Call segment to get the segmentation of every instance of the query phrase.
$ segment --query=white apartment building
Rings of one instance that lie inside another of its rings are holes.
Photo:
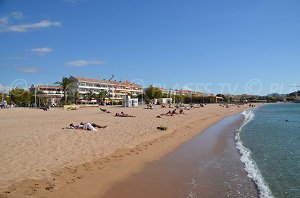
[[[116,101],[120,101],[124,98],[122,97],[128,95],[134,96],[137,96],[138,94],[143,93],[143,89],[144,88],[139,85],[132,83],[128,81],[122,82],[124,81],[108,80],[104,80],[106,79],[100,80],[96,79],[71,76],[70,77],[76,84],[79,93],[81,97],[91,91],[92,92],[96,94],[100,93],[102,91],[107,91],[107,92],[111,98],[112,99]]]

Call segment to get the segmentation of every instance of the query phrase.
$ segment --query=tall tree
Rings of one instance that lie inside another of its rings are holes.
[[[76,90],[74,94],[74,103],[77,104],[77,101],[80,97],[79,91]]]
[[[162,91],[158,88],[151,86],[147,88],[145,92],[146,95],[148,99],[152,99],[156,98],[157,99],[162,97]]]
[[[57,82],[54,84],[57,84],[63,87],[64,99],[64,104],[68,103],[67,102],[67,91],[69,86],[71,86],[74,82],[75,84],[75,81],[69,78],[65,77],[63,77],[61,82]]]
[[[30,104],[31,100],[31,94],[30,92],[20,88],[16,88],[12,90],[9,93],[11,98],[11,102],[17,105],[18,106],[28,106]]]

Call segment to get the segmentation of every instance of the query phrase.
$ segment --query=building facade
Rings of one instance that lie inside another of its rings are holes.
[[[134,83],[128,81],[122,82],[124,81],[108,80],[104,80],[106,79],[100,80],[98,79],[86,78],[74,76],[70,76],[70,79],[74,81],[75,82],[75,86],[78,91],[80,96],[80,100],[84,100],[84,95],[90,92],[97,94],[98,94],[103,91],[107,92],[109,98],[106,98],[106,100],[112,100],[118,102],[122,101],[123,97],[124,96],[131,95],[129,96],[135,97],[139,94],[143,93],[143,87]]]
[[[48,85],[32,85],[30,89],[29,87],[29,91],[34,94],[35,97],[36,95],[36,103],[39,104],[41,103],[41,100],[46,100],[46,103],[48,103],[43,105],[56,106],[58,106],[62,97],[63,97],[63,88],[62,86]]]

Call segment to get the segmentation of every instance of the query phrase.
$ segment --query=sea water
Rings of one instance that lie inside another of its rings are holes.
[[[236,133],[236,145],[241,154],[241,160],[244,164],[249,177],[256,183],[259,191],[260,197],[300,197],[300,104],[270,104],[254,109],[250,109],[243,112],[245,118],[244,122],[240,128]]]

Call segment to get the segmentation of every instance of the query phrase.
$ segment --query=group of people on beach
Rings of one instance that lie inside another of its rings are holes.
[[[158,115],[157,118],[163,118],[160,116],[172,116],[180,114],[185,114],[183,109],[181,107],[177,113],[177,109],[171,110],[173,111],[170,110],[166,113]]]
[[[199,104],[199,106],[196,106],[192,103],[187,106],[186,106],[183,104],[179,104],[175,105],[175,109],[171,111],[170,109],[167,113],[161,114],[155,117],[160,118],[162,118],[162,116],[172,116],[180,114],[185,114],[184,111],[185,110],[192,110],[194,108],[198,108],[203,107],[207,104]],[[162,105],[161,108],[166,108],[166,105]],[[169,104],[169,108],[172,108],[171,104]],[[178,113],[177,111],[178,109]]]
[[[102,126],[95,123],[87,122],[86,123],[82,122],[80,124],[76,125],[75,126],[72,122],[68,127],[67,125],[66,129],[79,129],[93,131],[99,131],[96,129],[102,129],[108,127],[106,126]],[[186,114],[184,113],[184,109],[187,110],[191,110],[192,108],[196,108],[193,104],[189,104],[191,105],[187,107],[179,104],[179,105],[174,106],[177,107],[171,111],[170,109],[167,113],[160,114],[157,118],[161,118],[163,116],[172,116],[182,114]],[[135,117],[137,116],[127,114],[122,111],[123,112],[117,113],[113,116],[118,117]],[[104,109],[100,107],[100,112],[108,113],[112,113],[106,109]],[[150,105],[147,105],[146,109],[153,109],[153,108],[152,104],[148,104]],[[171,108],[172,107],[170,103],[169,108]],[[160,107],[164,108],[167,106],[162,106]],[[201,107],[204,107],[204,105],[201,105]]]

